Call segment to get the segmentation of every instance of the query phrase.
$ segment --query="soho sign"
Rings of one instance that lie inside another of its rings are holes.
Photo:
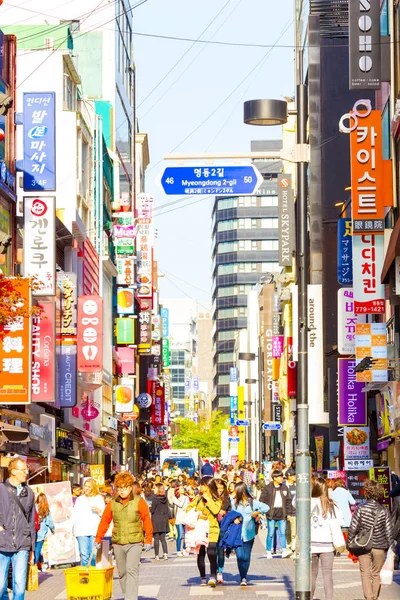
[[[380,38],[380,2],[377,0],[349,0],[350,18],[350,26],[349,30],[350,44],[350,89],[355,90],[376,89],[380,89],[381,65]]]

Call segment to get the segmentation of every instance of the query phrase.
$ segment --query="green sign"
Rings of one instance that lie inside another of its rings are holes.
[[[134,344],[135,334],[135,320],[131,318],[116,318],[116,332],[117,344]]]
[[[134,250],[134,239],[130,238],[119,238],[115,240],[116,249],[116,253],[119,255],[128,254],[126,255],[131,255],[135,253]]]
[[[170,366],[170,355],[169,342],[169,338],[163,338],[162,343],[162,355],[164,367],[167,368]]]

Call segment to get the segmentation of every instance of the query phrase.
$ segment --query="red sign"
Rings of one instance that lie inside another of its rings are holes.
[[[78,371],[89,373],[102,371],[103,365],[103,301],[101,297],[97,296],[81,296],[78,300],[78,324],[77,365]]]
[[[152,425],[159,426],[164,425],[165,411],[164,388],[158,385],[154,382],[150,382],[156,386],[151,385],[152,393],[155,387],[155,393],[151,407],[151,421]]]
[[[288,336],[287,341],[287,393],[289,397],[297,396],[296,395],[297,390],[296,385],[296,377],[297,365],[295,361],[293,361],[293,338]]]
[[[118,347],[117,350],[118,361],[117,366],[117,374],[126,375],[124,374],[131,375],[135,373],[135,349],[127,347]]]
[[[32,321],[32,401],[37,402],[55,402],[55,346],[56,342],[55,338],[56,332],[55,330],[56,306],[54,302],[39,302],[38,305],[42,311],[41,315],[33,316]]]

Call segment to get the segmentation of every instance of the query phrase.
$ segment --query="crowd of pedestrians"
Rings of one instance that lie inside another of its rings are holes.
[[[127,600],[138,600],[139,570],[143,550],[148,553],[154,548],[154,561],[169,560],[168,542],[175,542],[175,556],[196,555],[200,585],[212,587],[224,584],[225,557],[235,554],[240,587],[248,586],[252,550],[259,528],[266,529],[266,560],[275,556],[283,559],[296,558],[296,465],[278,461],[265,470],[257,463],[224,466],[221,462],[203,459],[201,470],[192,475],[170,465],[167,473],[155,468],[146,469],[136,478],[128,472],[114,473],[105,488],[99,490],[94,479],[87,479],[82,487],[73,486],[74,504],[71,521],[78,546],[82,566],[95,566],[97,553],[103,540],[110,540],[123,592]],[[365,600],[377,600],[381,583],[380,572],[391,551],[398,557],[400,548],[400,485],[394,485],[392,514],[382,503],[383,490],[377,482],[366,480],[364,488],[365,501],[357,506],[343,479],[330,480],[314,475],[311,482],[311,539],[312,599],[315,591],[318,572],[322,572],[325,600],[334,600],[333,569],[335,555],[346,552],[351,560],[358,563]],[[16,457],[9,463],[9,478],[0,488],[0,600],[7,600],[7,581],[11,562],[13,600],[24,600],[28,564],[35,564],[44,569],[42,553],[44,541],[55,529],[46,496],[41,492],[36,498],[27,484],[28,470],[25,461]],[[209,575],[207,579],[207,561],[209,565]]]

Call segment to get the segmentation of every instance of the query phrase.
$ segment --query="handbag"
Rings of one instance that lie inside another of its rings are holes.
[[[330,526],[332,537],[332,541],[335,551],[341,553],[345,551],[346,547],[345,539],[340,525],[336,518],[332,519],[331,517],[330,522]]]
[[[26,586],[26,591],[34,591],[38,589],[39,585],[38,570],[38,566],[36,565],[28,565],[27,577]]]
[[[354,538],[351,542],[347,544],[347,548],[350,552],[354,554],[359,553],[364,553],[369,551],[372,549],[373,537],[373,532],[381,512],[381,508],[382,507],[378,506],[376,512],[373,524],[370,528],[364,529],[357,533]]]

